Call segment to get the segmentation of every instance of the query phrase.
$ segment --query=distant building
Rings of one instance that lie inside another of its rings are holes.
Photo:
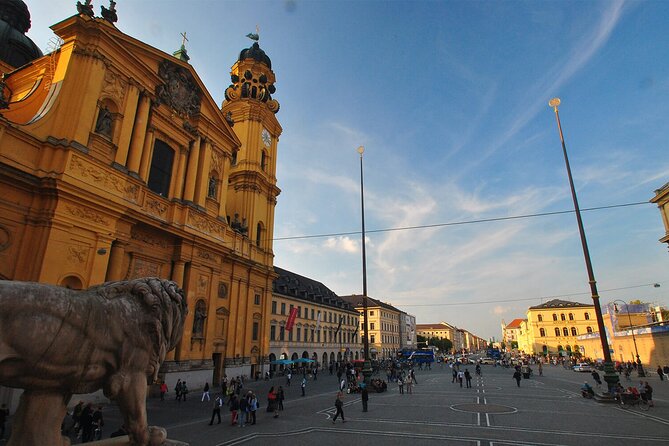
[[[652,372],[659,365],[669,365],[669,324],[663,321],[656,320],[655,309],[649,304],[609,304],[602,307],[603,318],[612,360],[619,362],[635,362],[637,350],[642,364]],[[579,336],[578,341],[584,356],[596,360],[603,360],[602,348],[599,333],[592,333]]]
[[[473,334],[468,331],[454,326],[443,321],[436,324],[416,324],[417,334],[426,338],[430,338],[447,339],[451,341],[453,345],[453,353],[472,352],[479,351],[486,348],[487,341]]]
[[[416,317],[412,315],[402,312],[400,315],[400,349],[408,348],[409,349],[415,349],[417,345]]]
[[[330,364],[362,358],[361,348],[361,337],[358,329],[359,323],[359,313],[350,303],[343,300],[322,283],[275,266],[275,271],[278,276],[274,281],[270,314],[269,345],[269,358],[270,366],[274,371],[284,366],[271,363],[281,359],[295,360],[301,358],[313,359],[321,366],[328,368]],[[296,312],[290,331],[285,328],[293,308]]]
[[[543,304],[530,307],[527,312],[527,329],[530,340],[524,352],[531,354],[556,354],[567,356],[574,352],[581,352],[577,337],[583,334],[597,332],[597,323],[593,304],[585,304],[557,299],[553,299]]]
[[[502,338],[507,350],[510,350],[514,348],[518,348],[518,341],[521,335],[521,325],[524,319],[515,319],[509,323],[505,325],[503,320],[502,325]]]
[[[369,350],[371,359],[378,359],[395,358],[400,349],[400,316],[403,312],[389,304],[373,298],[367,297],[367,307],[369,330]],[[364,325],[363,296],[358,295],[339,296],[354,306],[359,313],[361,340],[364,335]]]

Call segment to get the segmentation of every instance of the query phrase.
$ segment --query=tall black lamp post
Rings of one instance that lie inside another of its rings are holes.
[[[634,328],[632,325],[631,317],[628,304],[620,300],[613,300],[615,313],[619,313],[618,307],[616,303],[618,302],[624,305],[626,312],[628,316],[630,331],[631,329],[632,335],[633,343],[635,351],[637,367],[637,372],[639,377],[646,377],[645,372],[639,355],[635,337],[634,332]]]
[[[586,265],[593,303],[595,311],[604,359],[604,378],[607,383],[610,396],[612,390],[619,381],[619,377],[615,372],[611,356],[605,329],[597,288],[582,220],[572,176],[564,139],[559,116],[558,109],[560,102],[560,98],[554,98],[549,101],[549,106],[553,108],[556,116],[557,124],[572,196],[579,232]]]
[[[364,359],[363,368],[362,370],[365,384],[369,386],[372,372],[371,363],[369,353],[368,313],[367,309],[368,305],[367,288],[366,259],[365,229],[364,206],[364,192],[363,169],[363,160],[364,146],[360,146],[356,149],[360,156],[360,173],[361,195],[361,211],[362,233],[362,263],[363,285],[363,315],[364,333],[363,337]]]

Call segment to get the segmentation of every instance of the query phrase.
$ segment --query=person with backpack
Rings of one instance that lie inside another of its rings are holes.
[[[217,416],[219,425],[221,422],[221,413],[220,415],[221,408],[223,404],[223,401],[220,395],[216,395],[214,399],[213,408],[211,419],[209,425],[213,425],[214,417]]]

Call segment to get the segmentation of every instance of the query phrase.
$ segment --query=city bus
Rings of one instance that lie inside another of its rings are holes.
[[[414,363],[430,363],[435,362],[434,351],[430,349],[404,349],[398,353],[399,359],[402,361],[411,361]]]

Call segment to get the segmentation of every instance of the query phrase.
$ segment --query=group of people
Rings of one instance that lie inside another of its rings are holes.
[[[617,399],[623,404],[627,402],[632,402],[640,399],[648,403],[650,407],[654,407],[653,398],[653,387],[646,381],[640,381],[638,386],[628,386],[626,389],[619,381],[613,391]]]
[[[253,391],[249,391],[243,396],[232,393],[227,403],[231,416],[230,422],[231,426],[245,427],[247,425],[255,425],[257,420],[256,413],[259,407],[259,402],[257,397]],[[213,425],[214,419],[217,418],[220,425],[221,421],[221,409],[225,403],[224,397],[221,393],[214,396],[213,408],[211,418],[209,425]]]
[[[104,421],[102,413],[102,406],[97,406],[94,410],[93,403],[84,404],[84,401],[79,401],[74,407],[71,415],[67,413],[61,426],[61,430],[64,436],[71,437],[80,438],[82,443],[85,443],[101,439],[102,435],[102,429],[104,425]]]

